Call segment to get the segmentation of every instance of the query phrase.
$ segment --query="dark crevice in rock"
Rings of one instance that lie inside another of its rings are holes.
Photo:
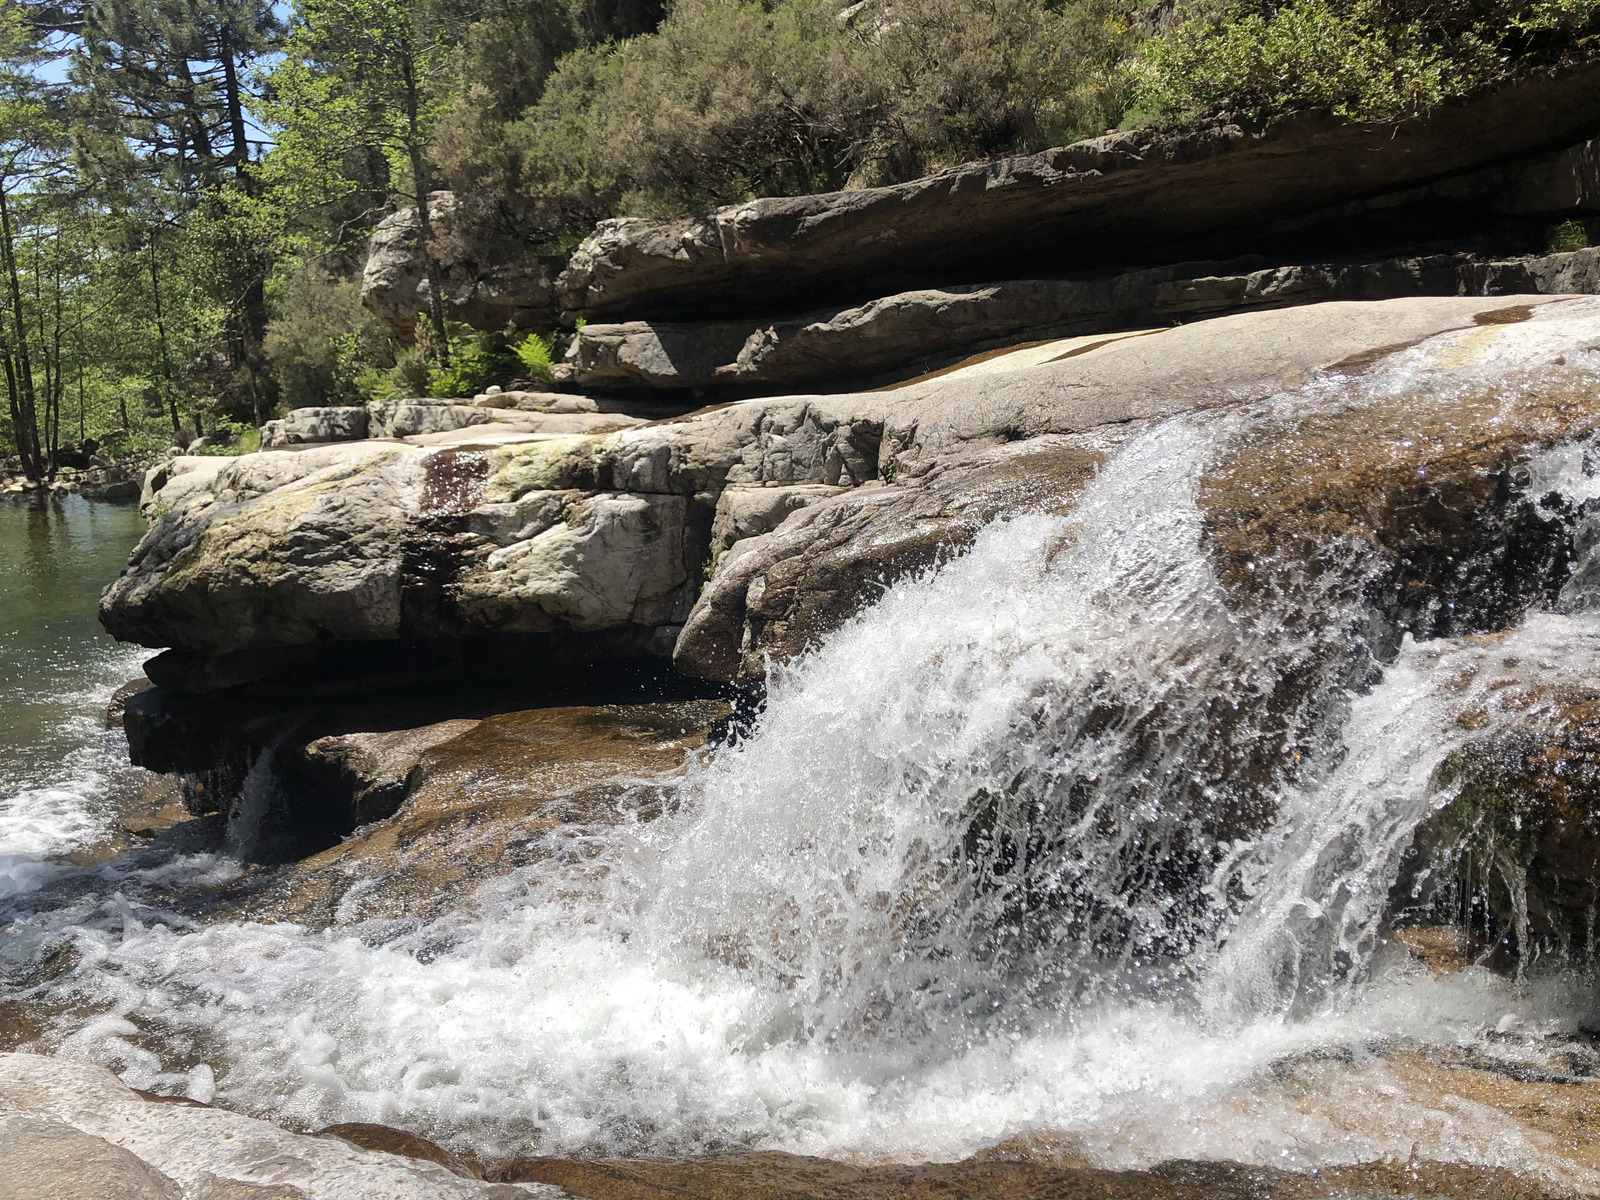
[[[375,748],[325,745],[308,755],[309,744],[361,734],[422,733],[424,727],[551,705],[637,703],[722,696],[725,687],[683,677],[659,661],[625,656],[636,648],[548,635],[498,635],[467,639],[325,644],[311,658],[295,654],[285,674],[199,695],[156,686],[129,697],[124,718],[133,763],[154,771],[188,776],[190,808],[197,813],[231,811],[248,788],[266,798],[270,831],[256,855],[275,860],[301,857],[329,845],[358,825],[387,815],[405,794],[405,771],[387,784],[356,783],[349,752]]]

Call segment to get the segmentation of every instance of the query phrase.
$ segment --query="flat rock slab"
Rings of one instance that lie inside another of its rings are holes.
[[[902,292],[859,305],[771,321],[589,323],[578,331],[567,353],[577,383],[598,388],[738,388],[747,391],[846,382],[857,387],[954,362],[975,352],[1066,335],[1127,337],[1128,331],[1236,311],[1332,301],[1516,293],[1592,293],[1600,290],[1600,249],[1489,262],[1464,253],[1368,262],[1257,267],[1235,263],[1198,263],[1138,271],[1092,280],[1020,280]]]
[[[9,1200],[293,1200],[314,1196],[322,1200],[557,1200],[570,1194],[556,1186],[491,1184],[464,1177],[440,1163],[363,1150],[344,1140],[292,1134],[267,1122],[219,1108],[161,1103],[142,1098],[105,1069],[89,1063],[38,1055],[0,1054],[0,1197]]]

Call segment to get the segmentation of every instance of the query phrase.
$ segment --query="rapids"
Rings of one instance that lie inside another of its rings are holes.
[[[682,780],[662,781],[665,815],[608,826],[567,825],[546,834],[552,858],[484,884],[466,907],[430,923],[344,921],[327,928],[186,919],[163,909],[147,875],[226,870],[208,855],[90,872],[73,904],[14,907],[15,927],[72,938],[78,965],[30,994],[58,1007],[48,1046],[110,1065],[134,1086],[189,1094],[306,1127],[354,1119],[402,1124],[487,1154],[682,1153],[751,1146],[859,1159],[957,1159],[1006,1139],[1046,1138],[1104,1166],[1142,1166],[1173,1157],[1228,1158],[1295,1168],[1415,1156],[1531,1168],[1585,1190],[1600,1188],[1600,1171],[1491,1107],[1430,1092],[1416,1061],[1493,1061],[1526,1073],[1593,1070],[1594,993],[1586,971],[1532,958],[1511,976],[1475,964],[1439,978],[1394,942],[1385,923],[1391,891],[1419,825],[1453,798],[1437,774],[1451,751],[1513,719],[1501,680],[1514,667],[1544,682],[1600,678],[1600,623],[1579,570],[1558,611],[1533,611],[1493,636],[1386,641],[1351,585],[1371,568],[1357,552],[1249,609],[1230,603],[1207,550],[1200,490],[1205,473],[1248,431],[1332,407],[1389,404],[1433,383],[1415,353],[1370,380],[1322,379],[1262,405],[1177,418],[1143,428],[1110,459],[1069,517],[1018,516],[987,527],[967,554],[896,588],[799,661],[774,670],[764,713],[745,739],[700,755]],[[1600,496],[1600,459],[1574,444],[1530,465],[1529,503],[1555,492],[1576,506]],[[1599,352],[1573,365],[1595,384]]]

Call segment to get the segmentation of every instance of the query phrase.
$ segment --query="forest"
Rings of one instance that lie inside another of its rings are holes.
[[[681,213],[751,197],[894,183],[961,161],[1039,149],[1113,129],[1227,118],[1257,128],[1307,109],[1361,122],[1397,122],[1521,74],[1587,56],[1600,26],[1600,0],[1204,0],[1134,4],[1120,0],[337,0],[0,0],[0,355],[8,401],[0,410],[0,455],[29,479],[49,478],[90,440],[110,455],[135,456],[204,439],[207,453],[250,451],[262,422],[296,405],[471,392],[498,377],[540,370],[561,331],[467,330],[436,311],[418,313],[415,334],[402,340],[361,308],[359,283],[369,237],[381,218],[440,188],[453,191],[472,219],[501,227],[535,254],[563,254],[607,215]],[[422,204],[422,239],[434,270],[433,236]]]

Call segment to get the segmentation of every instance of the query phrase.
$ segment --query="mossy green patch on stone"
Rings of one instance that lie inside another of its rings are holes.
[[[487,503],[513,502],[530,492],[542,490],[555,490],[573,486],[576,476],[592,469],[593,452],[601,439],[593,435],[573,435],[545,439],[498,448],[490,453],[489,476],[484,498]]]
[[[290,569],[285,533],[323,497],[344,487],[354,479],[392,461],[399,452],[387,452],[336,468],[309,481],[289,484],[254,499],[235,514],[213,520],[192,543],[174,555],[159,583],[163,591],[180,592],[217,574],[225,565],[228,574],[268,587]]]

